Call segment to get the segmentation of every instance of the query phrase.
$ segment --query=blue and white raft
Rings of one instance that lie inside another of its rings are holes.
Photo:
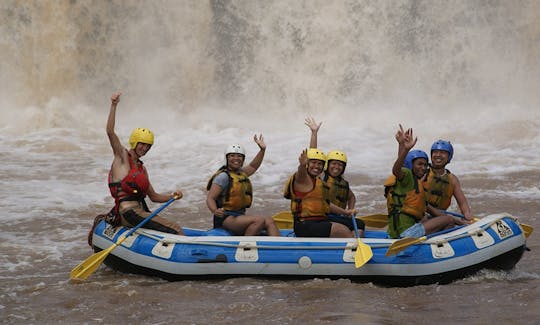
[[[431,236],[426,241],[411,246],[393,256],[384,255],[395,239],[388,239],[384,231],[366,231],[366,237],[361,240],[372,248],[373,257],[359,269],[355,267],[354,259],[357,240],[336,238],[298,238],[289,230],[282,230],[283,237],[257,236],[233,236],[221,229],[204,230],[184,229],[186,237],[140,228],[107,256],[105,264],[118,271],[154,276],[169,280],[213,278],[223,278],[237,276],[257,276],[291,278],[348,278],[360,282],[370,282],[386,286],[409,286],[422,284],[445,283],[471,275],[483,268],[505,270],[511,270],[522,256],[526,248],[526,236],[516,219],[507,213],[488,215],[472,224]],[[110,247],[129,230],[123,227],[114,228],[102,220],[95,228],[93,234],[93,247],[96,252]]]

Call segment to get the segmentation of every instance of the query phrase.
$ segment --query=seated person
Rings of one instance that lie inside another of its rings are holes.
[[[324,154],[320,150],[313,148],[302,151],[299,158],[299,163],[298,170],[289,178],[284,190],[284,197],[291,200],[291,210],[294,220],[294,229],[296,237],[328,237],[355,238],[354,231],[341,223],[331,222],[328,218],[328,213],[334,213],[342,215],[351,216],[356,212],[352,209],[346,210],[335,205],[330,202],[326,183],[319,177],[323,170],[326,158]]]
[[[252,215],[246,215],[246,209],[250,207],[252,202],[252,187],[249,177],[256,172],[262,163],[264,157],[266,146],[261,134],[258,138],[255,134],[254,140],[260,148],[259,152],[249,164],[248,166],[243,167],[245,156],[245,151],[241,146],[236,144],[228,146],[225,152],[225,165],[220,168],[210,179],[207,186],[208,193],[206,202],[209,209],[213,214],[214,228],[224,228],[236,235],[254,236],[259,235],[261,231],[266,230],[268,236],[280,236],[279,230],[271,217],[258,216]]]
[[[426,153],[420,150],[415,150],[411,151],[418,139],[414,137],[412,129],[404,131],[402,126],[400,125],[395,137],[398,143],[398,156],[392,168],[392,174],[385,183],[385,195],[387,199],[388,214],[389,218],[388,227],[388,233],[391,238],[416,237],[420,237],[445,229],[453,227],[457,224],[463,224],[463,221],[458,218],[443,214],[430,219],[425,216],[427,208],[425,192],[421,180],[426,173],[428,161],[428,157]]]

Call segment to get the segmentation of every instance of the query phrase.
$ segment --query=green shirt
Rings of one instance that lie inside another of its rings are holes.
[[[410,227],[417,223],[414,217],[400,212],[399,215],[395,216],[392,215],[392,211],[389,210],[389,219],[387,232],[391,238],[398,238],[401,233]],[[391,191],[396,194],[404,197],[408,192],[415,190],[415,181],[414,176],[411,170],[403,167],[402,170],[404,177],[400,180],[396,178],[395,184],[391,187]]]

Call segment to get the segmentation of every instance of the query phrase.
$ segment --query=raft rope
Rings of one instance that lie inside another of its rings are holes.
[[[138,230],[134,233],[148,237],[162,243],[162,245],[177,244],[185,244],[209,246],[214,246],[232,248],[246,248],[276,250],[296,250],[300,249],[309,250],[334,250],[353,249],[357,248],[357,245],[347,246],[289,246],[267,245],[259,245],[250,243],[244,244],[231,244],[218,242],[190,241],[183,239],[164,238],[148,233],[143,230]],[[503,216],[487,223],[476,229],[456,235],[442,239],[438,239],[432,238],[422,243],[416,245],[429,244],[441,244],[467,237],[480,234],[499,221],[504,219],[507,216]],[[373,248],[388,248],[392,243],[375,243],[369,245]]]

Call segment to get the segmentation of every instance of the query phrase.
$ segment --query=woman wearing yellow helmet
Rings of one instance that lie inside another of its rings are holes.
[[[333,150],[328,153],[324,171],[321,177],[326,183],[329,188],[329,196],[332,203],[344,209],[354,209],[356,201],[355,193],[350,188],[348,181],[343,177],[347,162],[347,157],[345,153],[337,150]],[[305,119],[305,124],[311,129],[310,148],[316,148],[318,139],[318,131],[323,122],[317,124],[313,118],[309,117]],[[338,214],[329,213],[329,221],[340,223],[348,227],[351,231],[355,229],[350,217]],[[359,234],[362,238],[365,227],[363,220],[357,220],[357,224],[359,228]]]
[[[310,148],[302,151],[299,158],[299,165],[297,170],[289,179],[284,188],[284,197],[291,201],[290,206],[294,221],[294,229],[296,237],[343,237],[355,238],[354,231],[342,224],[330,221],[328,218],[328,213],[335,213],[350,216],[355,213],[354,209],[350,209],[346,210],[330,202],[328,190],[328,186],[320,177],[326,162],[326,155],[320,150],[316,148]],[[312,125],[317,131],[321,124],[317,125],[311,117],[306,120],[306,125]]]
[[[114,221],[128,227],[134,227],[151,214],[144,200],[147,195],[152,202],[165,203],[171,198],[180,199],[183,195],[181,191],[177,190],[171,194],[160,194],[154,190],[149,180],[147,171],[140,158],[145,155],[154,143],[154,135],[150,130],[143,128],[134,129],[129,139],[130,150],[126,149],[122,144],[115,132],[115,120],[117,104],[119,103],[121,94],[117,92],[111,96],[111,105],[106,128],[107,134],[113,151],[114,157],[109,174],[109,186],[111,194],[115,200],[115,205],[110,214],[114,217]],[[176,234],[183,234],[181,226],[156,215],[143,227]]]

